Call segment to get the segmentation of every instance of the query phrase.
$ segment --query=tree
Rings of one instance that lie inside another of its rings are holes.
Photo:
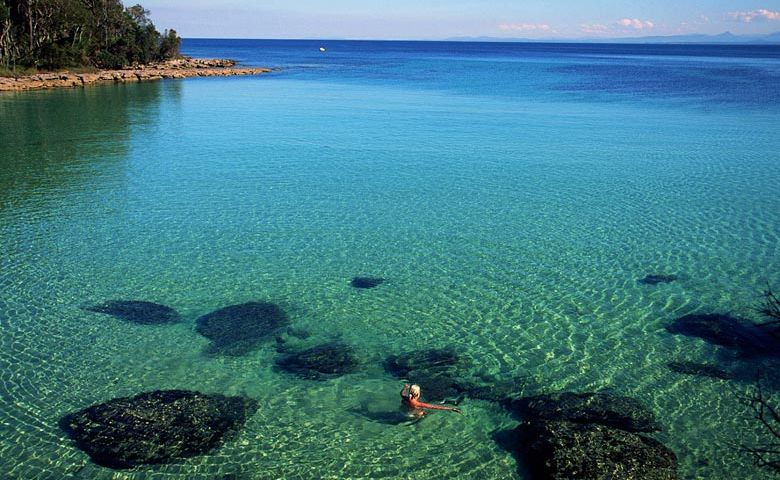
[[[755,419],[759,421],[764,428],[767,434],[767,441],[759,445],[753,446],[742,446],[743,450],[753,455],[756,461],[756,464],[780,475],[780,413],[777,408],[765,395],[762,389],[760,379],[758,379],[754,388],[743,400],[751,409]]]
[[[760,375],[753,390],[747,396],[743,397],[743,401],[751,410],[755,419],[759,421],[766,434],[766,441],[758,445],[752,446],[743,446],[743,450],[753,455],[758,465],[780,475],[780,405],[774,400],[766,396],[761,385]],[[771,335],[780,336],[780,300],[768,286],[764,293],[764,304],[758,309],[768,320],[762,323],[756,325],[765,330]]]
[[[143,64],[159,60],[165,60],[177,55],[180,41],[174,30],[166,31],[164,36],[157,31],[150,18],[150,12],[139,4],[125,9],[120,0],[0,0],[0,61],[7,68],[18,65],[29,67],[52,69],[70,66],[83,66],[90,65],[105,68],[116,68],[135,63]]]

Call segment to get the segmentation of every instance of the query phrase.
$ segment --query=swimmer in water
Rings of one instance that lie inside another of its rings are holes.
[[[460,409],[454,407],[450,407],[442,405],[434,405],[425,403],[420,400],[421,390],[418,385],[414,385],[404,384],[404,386],[400,392],[402,404],[407,410],[410,416],[417,417],[421,417],[426,414],[425,410],[439,410],[452,411],[457,413],[461,413]]]

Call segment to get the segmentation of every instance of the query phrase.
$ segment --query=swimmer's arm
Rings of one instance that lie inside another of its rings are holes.
[[[434,410],[439,410],[452,411],[457,413],[461,413],[461,409],[454,407],[449,407],[441,405],[434,405],[422,402],[418,402],[416,405],[417,407],[422,408]]]
[[[401,391],[400,392],[401,397],[407,398],[405,397],[407,397],[409,393],[410,385],[405,383]]]

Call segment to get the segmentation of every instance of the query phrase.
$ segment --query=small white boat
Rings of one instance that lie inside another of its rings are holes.
[[[325,52],[326,50],[326,48],[324,47],[320,47],[319,50],[321,52]]]

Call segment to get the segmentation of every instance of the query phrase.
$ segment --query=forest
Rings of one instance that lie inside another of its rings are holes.
[[[160,33],[150,19],[150,12],[139,5],[125,7],[120,0],[0,0],[0,70],[13,72],[19,69],[52,70],[77,67],[88,67],[108,69],[167,60],[178,56],[181,40],[173,29]]]

